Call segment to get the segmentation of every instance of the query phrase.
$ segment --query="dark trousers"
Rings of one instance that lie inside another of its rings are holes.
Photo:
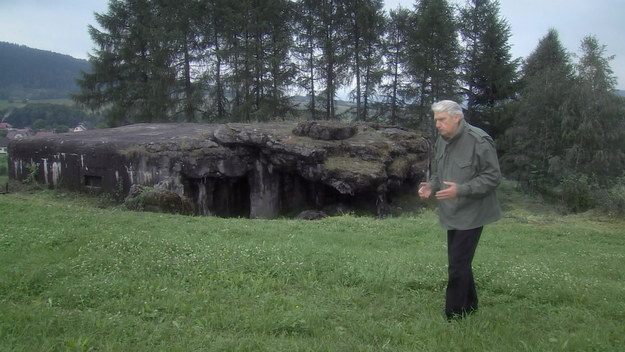
[[[483,227],[479,227],[471,230],[448,230],[447,234],[448,238],[448,283],[446,291],[446,304],[445,313],[448,317],[452,317],[456,315],[463,315],[477,310],[478,306],[478,299],[472,269],[472,262],[475,252]]]

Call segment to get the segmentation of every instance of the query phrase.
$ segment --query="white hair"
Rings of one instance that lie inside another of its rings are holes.
[[[432,104],[431,108],[434,113],[446,112],[453,116],[454,115],[460,115],[463,119],[463,111],[461,106],[457,103],[453,101],[449,100],[443,100]]]

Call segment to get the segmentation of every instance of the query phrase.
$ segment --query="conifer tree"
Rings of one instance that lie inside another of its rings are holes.
[[[577,174],[586,176],[601,186],[606,186],[617,177],[622,176],[625,163],[625,100],[615,94],[616,78],[609,64],[612,57],[605,57],[606,47],[599,44],[596,36],[586,36],[581,43],[581,50],[582,54],[577,65],[577,80],[571,102],[573,109],[571,113],[564,118],[562,125],[562,142],[566,147],[563,158],[563,166],[565,175]]]
[[[319,5],[316,9],[317,11],[315,15],[319,24],[317,35],[317,44],[321,52],[319,60],[319,70],[320,78],[323,82],[323,97],[322,101],[325,105],[325,119],[334,119],[337,117],[336,110],[336,98],[338,90],[348,83],[349,57],[350,53],[345,19],[347,15],[347,3],[352,0],[318,0]]]
[[[291,1],[285,0],[273,0],[269,2],[271,6],[261,4],[260,6],[263,10],[263,21],[267,29],[266,48],[266,55],[267,59],[265,73],[268,83],[260,111],[261,115],[265,113],[268,117],[273,118],[279,116],[285,117],[290,111],[290,99],[287,95],[288,88],[293,85],[296,70],[294,66],[292,55],[293,49],[293,32],[295,17],[295,6]]]
[[[445,99],[458,99],[460,95],[459,77],[460,59],[460,49],[458,41],[458,31],[454,12],[447,0],[420,0],[416,5],[415,15],[410,26],[408,56],[409,71],[416,83],[415,105],[419,120],[425,120],[429,115],[429,107],[435,101]]]
[[[389,12],[384,40],[384,52],[385,72],[383,81],[380,87],[383,102],[388,106],[389,122],[397,125],[400,121],[400,113],[406,106],[408,102],[411,89],[410,86],[412,81],[406,72],[407,52],[407,40],[408,26],[412,13],[406,9],[401,8]]]
[[[198,36],[200,40],[199,46],[202,51],[200,62],[204,64],[205,69],[201,71],[200,88],[204,95],[203,104],[204,108],[202,112],[204,120],[211,121],[226,121],[228,118],[229,104],[226,95],[227,87],[225,83],[226,59],[226,54],[224,49],[226,45],[225,35],[226,18],[228,11],[226,0],[209,0],[202,2],[199,6],[199,13],[201,18],[198,28]]]
[[[233,95],[234,105],[232,111],[232,118],[236,120],[255,121],[273,117],[285,111],[288,106],[288,100],[283,93],[291,82],[292,70],[290,66],[289,52],[291,45],[291,13],[288,0],[229,0],[227,4],[226,20],[224,33],[227,55],[227,64],[230,72],[227,83]]]
[[[293,53],[296,63],[296,76],[295,80],[297,87],[303,89],[310,100],[307,107],[312,120],[318,119],[320,115],[317,104],[318,87],[317,82],[319,78],[317,74],[321,54],[318,45],[318,34],[319,28],[317,24],[318,7],[320,4],[318,0],[299,0],[296,5],[295,16],[295,29]]]
[[[347,30],[351,52],[351,75],[354,79],[355,85],[352,95],[356,102],[356,119],[367,120],[369,113],[369,101],[373,96],[382,78],[382,39],[384,28],[383,4],[381,0],[350,0],[348,4],[348,22]]]
[[[176,82],[176,72],[172,65],[174,54],[170,46],[172,37],[168,34],[168,20],[158,15],[150,0],[128,0],[124,1],[110,1],[107,14],[96,14],[96,20],[103,29],[101,31],[90,25],[89,32],[97,47],[96,54],[90,57],[93,72],[83,74],[82,78],[77,81],[82,91],[74,97],[77,101],[94,110],[100,109],[106,106],[111,106],[107,116],[108,124],[112,126],[122,125],[134,122],[149,122],[170,121],[177,104],[172,95]]]
[[[195,69],[202,60],[205,48],[203,44],[207,42],[201,36],[204,18],[206,14],[205,9],[200,2],[188,1],[181,2],[176,0],[161,0],[153,3],[157,18],[166,19],[166,26],[161,27],[160,32],[155,35],[154,41],[164,41],[163,45],[170,48],[172,56],[172,68],[176,73],[176,82],[172,92],[172,100],[176,102],[176,106],[173,112],[174,119],[183,121],[192,122],[200,121],[203,105],[201,72]]]
[[[460,32],[462,36],[464,45],[464,52],[462,66],[462,80],[465,86],[465,92],[467,100],[467,110],[464,117],[471,123],[485,129],[495,138],[503,133],[507,127],[500,119],[502,103],[512,98],[516,91],[518,61],[511,59],[509,40],[510,36],[510,28],[506,21],[499,17],[499,2],[495,0],[468,0],[466,6],[460,10]]]
[[[534,191],[549,192],[559,181],[562,175],[559,167],[565,147],[562,142],[560,128],[564,119],[572,113],[571,99],[572,89],[575,85],[573,68],[570,57],[561,44],[557,31],[552,28],[540,41],[537,47],[528,57],[522,71],[522,81],[523,87],[515,111],[516,119],[506,133],[508,152],[502,160],[509,174],[513,173]]]

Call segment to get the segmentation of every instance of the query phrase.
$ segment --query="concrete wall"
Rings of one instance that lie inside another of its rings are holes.
[[[175,193],[192,201],[198,215],[239,216],[258,218],[272,218],[301,209],[319,208],[338,203],[352,203],[374,208],[381,200],[386,200],[388,189],[416,184],[424,173],[423,166],[427,164],[417,138],[404,132],[409,138],[397,144],[392,138],[370,141],[370,136],[339,141],[318,141],[290,135],[293,125],[235,125],[167,124],[141,124],[110,129],[27,138],[9,143],[9,173],[11,178],[24,181],[34,172],[36,181],[51,188],[59,188],[94,193],[109,193],[124,197],[133,185],[152,186]],[[416,163],[396,163],[399,159],[420,161]],[[406,150],[406,140],[415,145]],[[369,144],[379,149],[367,150]]]

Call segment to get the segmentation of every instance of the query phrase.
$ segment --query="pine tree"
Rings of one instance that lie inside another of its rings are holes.
[[[348,3],[347,19],[348,24],[347,28],[351,54],[351,75],[355,81],[355,87],[352,95],[356,102],[356,119],[367,120],[369,113],[369,101],[373,96],[382,78],[382,38],[384,26],[383,4],[381,0],[353,0]]]
[[[311,97],[307,107],[312,120],[318,119],[320,114],[317,105],[317,84],[318,76],[316,73],[318,69],[321,53],[317,45],[318,39],[318,33],[317,16],[319,12],[318,7],[320,4],[318,0],[299,0],[296,5],[295,16],[295,29],[293,54],[296,62],[296,69],[297,69],[295,81],[298,87],[304,90],[306,96]]]
[[[389,115],[389,120],[391,124],[398,124],[400,121],[400,112],[406,107],[409,98],[410,86],[412,81],[406,73],[407,51],[407,41],[408,25],[412,14],[409,10],[400,8],[389,12],[384,40],[384,60],[386,68],[383,81],[380,88],[383,102],[388,106]]]
[[[349,57],[350,53],[345,19],[347,15],[347,3],[352,0],[319,0],[319,5],[315,16],[319,24],[316,41],[321,53],[319,60],[319,72],[321,80],[323,80],[323,97],[322,101],[325,105],[325,119],[334,119],[337,117],[335,100],[339,89],[348,84]]]
[[[587,36],[582,40],[581,47],[582,55],[577,65],[577,82],[571,104],[574,108],[571,114],[566,117],[562,125],[562,142],[566,147],[563,163],[565,174],[578,174],[585,175],[602,186],[606,186],[617,177],[622,176],[625,165],[625,110],[625,101],[615,94],[616,79],[609,64],[612,57],[605,57],[606,47],[599,44],[597,38],[593,36]]]
[[[268,82],[267,87],[263,94],[263,101],[259,108],[260,116],[264,114],[271,118],[287,115],[291,111],[289,98],[286,94],[288,87],[293,85],[296,70],[292,59],[294,15],[295,7],[289,0],[274,0],[258,5],[263,11],[263,29],[266,33],[265,47],[266,67],[263,74]]]
[[[226,96],[228,91],[227,80],[227,47],[228,43],[227,38],[228,32],[227,27],[229,12],[228,4],[230,0],[208,0],[203,2],[200,8],[200,16],[202,19],[200,22],[199,35],[202,40],[200,46],[203,51],[201,63],[204,63],[205,70],[201,71],[201,77],[202,91],[205,92],[205,98],[203,116],[205,120],[212,121],[227,121],[230,116],[231,107]]]
[[[134,122],[171,121],[171,112],[175,109],[176,103],[172,98],[172,91],[176,84],[176,71],[172,68],[173,54],[169,46],[170,38],[167,33],[169,28],[167,19],[157,16],[150,0],[128,0],[126,1],[111,1],[107,14],[96,14],[96,20],[103,29],[103,32],[90,25],[89,32],[97,47],[95,55],[89,56],[93,72],[85,74],[77,81],[82,91],[74,97],[79,102],[92,109],[97,110],[110,105],[106,116],[110,126],[122,125]]]
[[[416,108],[418,118],[423,121],[429,116],[429,107],[433,102],[444,99],[458,100],[460,96],[459,76],[460,58],[460,49],[457,37],[457,26],[453,9],[446,0],[422,0],[417,2],[415,15],[411,28],[409,40],[409,70],[416,83]]]
[[[508,126],[504,125],[500,119],[502,103],[512,98],[516,91],[516,87],[518,60],[512,61],[508,41],[510,37],[510,28],[506,21],[499,18],[499,2],[495,0],[468,0],[467,4],[460,12],[460,29],[465,47],[462,66],[462,79],[465,85],[465,91],[467,99],[467,111],[464,117],[472,123],[485,129],[495,138],[503,133]]]
[[[226,21],[223,32],[226,44],[226,61],[230,72],[227,83],[233,96],[232,120],[254,121],[265,120],[284,113],[288,107],[288,100],[283,93],[290,84],[293,71],[290,66],[291,30],[291,19],[290,2],[286,0],[270,0],[266,1],[254,0],[227,0]]]
[[[563,120],[572,113],[571,99],[574,76],[570,57],[561,44],[556,30],[552,29],[541,39],[537,47],[527,59],[522,71],[522,81],[523,87],[516,108],[516,117],[511,128],[505,133],[509,151],[503,158],[503,165],[507,168],[508,174],[516,174],[517,178],[525,182],[532,190],[540,192],[549,192],[559,181],[562,176],[560,166],[564,148],[562,143],[560,130]]]
[[[201,36],[204,18],[203,17],[206,13],[202,3],[189,1],[181,2],[174,0],[161,0],[153,3],[157,18],[166,19],[167,25],[156,35],[154,40],[163,41],[163,46],[170,48],[172,56],[172,68],[176,73],[176,83],[172,93],[172,98],[176,103],[175,111],[173,111],[174,119],[190,122],[198,121],[202,119],[201,113],[203,105],[202,98],[202,86],[201,73],[193,69],[202,61],[204,48],[202,44],[206,42]]]

